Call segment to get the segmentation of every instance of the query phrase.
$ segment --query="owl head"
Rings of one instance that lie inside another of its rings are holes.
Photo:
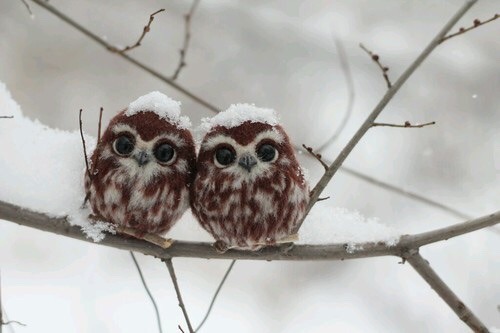
[[[147,183],[159,176],[194,175],[195,159],[195,148],[193,139],[189,129],[190,123],[188,118],[180,116],[180,103],[158,92],[152,92],[131,103],[128,108],[121,112],[113,118],[104,133],[92,157],[92,164],[95,164],[95,174],[108,169],[121,169],[124,178],[135,178]]]
[[[259,108],[249,104],[236,104],[212,118],[203,120],[202,129],[208,131],[201,144],[198,160],[198,171],[202,177],[209,177],[226,176],[232,180],[232,187],[236,188],[243,183],[249,183],[273,177],[277,172],[290,171],[298,177],[302,177],[299,166],[289,139],[282,127],[278,124],[278,120],[274,111],[270,109]]]

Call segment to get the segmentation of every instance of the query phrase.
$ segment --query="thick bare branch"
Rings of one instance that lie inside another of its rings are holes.
[[[139,68],[169,85],[191,99],[202,105],[213,112],[218,112],[220,109],[178,84],[171,79],[139,61],[122,52],[114,53]],[[58,10],[48,2],[41,0],[31,0],[62,20],[105,48],[109,51],[113,46],[100,37],[78,23]]]
[[[213,296],[208,309],[204,317],[198,326],[195,330],[195,332],[199,332],[208,318],[211,312],[217,298],[226,280],[233,268],[236,262],[236,260],[232,260],[231,264],[230,264],[225,273],[214,295]]]
[[[183,313],[188,329],[190,333],[194,333],[193,329],[190,322],[189,317],[182,298],[182,295],[179,288],[177,280],[171,257],[163,260],[165,262],[169,272],[172,282],[174,286],[177,297],[179,303],[179,307],[180,307]]]
[[[178,65],[172,77],[172,80],[176,80],[178,77],[181,71],[186,65],[185,61],[191,37],[191,20],[198,5],[201,0],[193,0],[192,4],[188,13],[184,15],[185,23],[185,29],[183,46],[180,50],[180,56]]]
[[[434,121],[426,123],[420,124],[412,124],[408,121],[404,121],[406,122],[403,124],[380,123],[374,122],[372,125],[372,127],[389,127],[408,128],[420,128],[436,124],[436,122]]]
[[[140,46],[143,39],[145,38],[146,34],[150,31],[151,25],[154,19],[154,16],[159,13],[165,11],[165,9],[161,9],[151,14],[150,15],[149,20],[146,26],[144,26],[142,33],[138,39],[133,45],[127,46],[121,49],[118,48],[114,46],[111,46],[109,50],[112,52],[123,53],[131,50]]]
[[[464,323],[468,325],[474,332],[488,333],[489,331],[486,327],[475,315],[458,297],[438,275],[432,268],[427,260],[426,260],[419,254],[418,250],[412,250],[402,258],[407,260],[411,265],[431,287],[448,305]]]
[[[154,308],[158,327],[159,332],[162,333],[162,328],[160,315],[158,307],[156,302],[146,282],[141,268],[133,252],[129,251],[137,271],[139,275],[143,286]]]
[[[98,244],[111,247],[145,254],[164,259],[176,257],[183,257],[212,259],[265,260],[291,260],[295,261],[316,260],[340,260],[373,257],[392,255],[401,256],[401,252],[421,245],[422,243],[429,244],[430,236],[433,243],[500,223],[500,211],[493,214],[463,223],[425,233],[402,237],[401,241],[393,246],[389,246],[384,243],[356,243],[349,247],[344,244],[306,245],[294,245],[291,249],[289,244],[273,247],[267,247],[257,251],[228,250],[224,253],[220,253],[215,250],[211,243],[179,241],[174,241],[171,247],[164,249],[146,241],[109,234]],[[15,205],[0,201],[0,220],[10,221],[22,225],[64,236],[93,243],[88,239],[78,226],[72,226],[68,223],[66,218],[54,218],[41,213],[34,212]],[[347,251],[353,248],[358,249],[354,251]]]
[[[389,67],[382,65],[380,61],[380,57],[379,55],[374,53],[368,49],[362,44],[360,43],[359,45],[361,49],[363,49],[371,58],[377,65],[380,69],[382,73],[384,79],[387,85],[387,88],[390,89],[392,85],[387,73],[389,71]]]
[[[442,38],[440,42],[441,43],[450,39],[451,38],[464,34],[469,31],[477,28],[483,25],[493,21],[500,17],[500,15],[496,13],[493,17],[484,21],[480,21],[478,18],[473,21],[473,25],[467,28],[465,28],[461,27],[457,32],[453,33]]]
[[[303,219],[298,224],[293,233],[297,233],[309,212],[321,194],[347,157],[365,134],[372,126],[379,114],[383,111],[385,107],[392,99],[406,81],[439,44],[441,40],[456,23],[472,6],[478,0],[468,0],[459,10],[445,25],[429,44],[414,61],[403,73],[394,84],[386,93],[368,117],[334,161],[314,188],[311,197],[310,201]]]

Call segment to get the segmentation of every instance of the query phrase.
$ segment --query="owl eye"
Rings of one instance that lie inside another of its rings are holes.
[[[114,141],[113,146],[114,149],[117,154],[122,156],[126,156],[130,154],[133,151],[134,147],[134,142],[128,137],[123,135],[119,137]]]
[[[154,149],[154,154],[156,158],[159,162],[165,163],[169,162],[173,159],[175,155],[175,151],[173,147],[167,143],[160,144],[162,145],[157,146],[155,150]]]
[[[258,148],[257,154],[260,160],[264,162],[270,162],[275,160],[277,156],[277,152],[276,148],[269,144],[264,144]]]
[[[225,148],[220,148],[216,150],[215,155],[215,161],[217,166],[222,167],[229,165],[234,162],[235,158],[236,158],[235,154],[231,149]]]

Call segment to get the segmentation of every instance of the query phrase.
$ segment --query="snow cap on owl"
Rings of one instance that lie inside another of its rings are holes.
[[[141,96],[134,101],[130,103],[125,115],[131,116],[141,112],[152,112],[158,115],[159,117],[164,119],[175,125],[180,129],[187,129],[191,127],[191,123],[188,117],[180,115],[181,111],[180,108],[181,102],[174,100],[167,96],[157,91],[153,91],[145,95]]]

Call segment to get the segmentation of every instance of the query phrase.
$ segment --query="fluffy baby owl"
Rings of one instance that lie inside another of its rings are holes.
[[[197,174],[191,190],[191,207],[200,224],[219,242],[228,247],[256,250],[263,246],[275,244],[290,234],[303,215],[309,198],[309,191],[288,136],[279,124],[273,110],[260,108],[246,104],[238,104],[210,119],[205,119],[202,127],[208,131],[201,144],[197,162]]]
[[[180,103],[158,92],[153,92],[139,98],[112,119],[91,157],[91,176],[85,175],[85,188],[92,211],[99,218],[118,225],[135,229],[139,235],[149,233],[159,234],[167,232],[181,216],[189,206],[189,186],[194,178],[195,158],[195,145],[189,129],[190,123],[188,117],[180,117]]]

